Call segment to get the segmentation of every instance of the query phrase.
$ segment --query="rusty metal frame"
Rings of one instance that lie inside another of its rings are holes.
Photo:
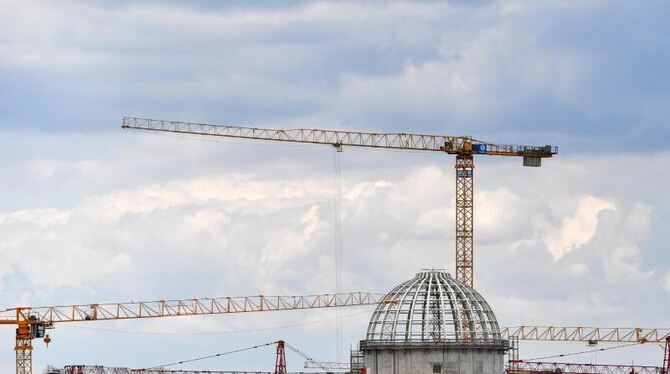
[[[120,367],[107,367],[91,365],[70,365],[60,369],[49,369],[45,374],[274,374],[270,372],[258,371],[236,371],[214,370],[173,370],[164,368],[148,369],[135,369]]]
[[[333,145],[425,151],[445,152],[452,154],[460,154],[466,151],[472,152],[471,143],[486,145],[487,150],[485,154],[499,156],[523,156],[550,157],[558,152],[558,147],[552,146],[502,145],[476,140],[469,137],[388,132],[370,132],[331,130],[300,128],[292,129],[272,129],[240,126],[207,124],[131,117],[123,117],[122,128],[202,135],[261,140]]]
[[[514,367],[510,361],[510,367],[507,372],[509,374],[549,373],[576,374],[629,374],[633,373],[638,374],[662,374],[662,367],[646,366],[622,365],[588,364],[572,363],[529,362],[523,361],[518,361],[513,363]]]
[[[456,161],[456,187],[455,192],[456,196],[455,217],[456,227],[455,238],[455,249],[456,279],[473,288],[474,276],[474,166],[474,161],[472,155],[458,155]]]
[[[505,327],[501,328],[501,334],[504,339],[509,339],[513,337],[526,341],[551,341],[574,342],[601,343],[664,343],[670,335],[670,328],[646,328],[634,327],[624,328],[618,327],[612,328],[579,326],[575,327],[543,326],[519,326],[515,327]]]
[[[379,293],[354,292],[350,293],[325,294],[302,296],[258,296],[202,298],[175,300],[163,300],[142,302],[80,304],[64,306],[32,307],[9,309],[17,312],[17,319],[5,320],[13,324],[20,320],[28,320],[31,316],[36,317],[42,323],[56,323],[90,321],[133,319],[220,314],[307,309],[378,304],[384,295]]]
[[[0,325],[16,325],[16,374],[32,374],[32,329],[42,326],[52,328],[55,323],[153,318],[166,317],[208,315],[289,310],[295,310],[379,304],[384,295],[375,293],[354,292],[301,296],[260,296],[205,298],[140,302],[80,304],[63,306],[29,307],[12,308],[0,312]],[[51,340],[46,336],[45,341]]]

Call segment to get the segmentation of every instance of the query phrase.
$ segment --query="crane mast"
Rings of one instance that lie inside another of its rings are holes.
[[[478,140],[463,136],[432,135],[394,132],[365,132],[299,128],[293,129],[277,129],[224,125],[219,125],[129,117],[123,117],[122,128],[208,136],[214,136],[243,139],[330,145],[339,148],[347,146],[417,151],[430,151],[456,155],[456,218],[455,262],[457,279],[473,287],[474,276],[474,155],[503,156],[511,156],[522,157],[524,166],[540,167],[542,158],[552,157],[559,150],[554,146],[502,145]]]

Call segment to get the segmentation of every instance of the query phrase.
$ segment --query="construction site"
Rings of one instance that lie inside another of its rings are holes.
[[[0,5],[0,259],[0,374],[670,374],[670,257],[668,251],[670,160],[670,43],[670,2],[476,0],[333,1],[329,0],[147,0],[1,0]]]
[[[286,349],[304,358],[304,366],[311,372],[337,372],[363,374],[498,373],[549,373],[666,374],[670,368],[670,328],[557,326],[507,326],[496,318],[495,312],[476,288],[474,225],[475,205],[474,158],[488,156],[521,158],[524,167],[540,167],[543,160],[557,156],[558,148],[554,146],[503,145],[467,137],[400,133],[380,133],[310,129],[271,129],[207,124],[125,117],[121,126],[124,131],[138,131],[200,136],[324,145],[333,148],[336,155],[348,147],[360,147],[441,153],[455,157],[455,268],[452,273],[440,268],[422,269],[398,285],[389,285],[388,293],[350,292],[341,289],[341,260],[335,260],[335,293],[304,295],[221,297],[36,307],[24,306],[3,310],[0,324],[15,328],[16,374],[29,374],[41,372],[32,369],[36,343],[41,340],[48,345],[58,325],[74,323],[93,324],[98,321],[143,319],[190,316],[332,308],[349,308],[366,305],[376,305],[366,329],[348,354],[350,360],[342,362],[320,362],[296,346],[300,343],[278,341],[180,361],[150,368],[107,367],[96,365],[72,365],[61,368],[51,367],[42,372],[49,374],[137,373],[250,373],[228,369],[217,371],[180,370],[172,367],[270,346],[275,347],[274,366],[255,373],[287,374]],[[638,366],[613,363],[596,365],[561,362],[556,358],[606,349],[600,347],[628,347],[643,344],[657,344],[664,347],[657,366]],[[558,342],[582,342],[588,347],[584,352],[556,355],[552,361],[526,361],[519,347],[519,341]],[[334,203],[337,211],[340,188],[336,178]],[[340,243],[336,243],[336,254],[341,255]],[[339,318],[337,329],[343,328]]]

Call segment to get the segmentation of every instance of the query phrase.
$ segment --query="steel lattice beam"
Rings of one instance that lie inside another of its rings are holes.
[[[316,369],[337,370],[350,370],[350,363],[334,362],[320,362],[309,360],[304,361],[304,368]]]
[[[173,370],[164,368],[148,369],[135,369],[119,367],[109,367],[90,365],[70,365],[60,369],[47,369],[46,374],[272,374],[271,372],[257,371],[231,371],[209,370]]]
[[[245,371],[223,370],[175,370],[166,368],[144,369],[134,369],[122,367],[108,367],[93,365],[68,365],[61,369],[51,367],[46,370],[44,374],[274,374],[276,373],[265,371]],[[314,374],[315,372],[306,373],[300,372],[289,372],[286,374]]]
[[[113,320],[203,315],[241,313],[254,312],[309,309],[379,304],[384,294],[357,292],[351,293],[326,294],[303,296],[265,296],[202,298],[177,300],[164,300],[144,302],[111,303],[93,304],[83,304],[63,306],[31,307],[12,309],[17,311],[20,320],[27,320],[32,316],[36,316],[40,322],[49,324],[54,323]],[[8,322],[17,323],[13,319]]]
[[[264,140],[318,144],[421,151],[445,152],[452,154],[459,154],[465,151],[473,151],[468,146],[472,143],[486,145],[484,155],[509,156],[550,157],[558,152],[557,146],[500,145],[476,140],[468,137],[403,133],[389,133],[311,129],[302,128],[294,129],[271,129],[239,126],[206,124],[130,117],[123,117],[122,128],[200,135],[214,136],[256,140]]]
[[[474,226],[474,161],[472,155],[459,155],[456,160],[456,226],[455,257],[456,265],[456,279],[471,287],[473,286],[474,274],[473,262],[474,252],[474,240],[473,236]]]
[[[501,328],[501,334],[504,340],[515,336],[518,340],[531,341],[548,341],[610,343],[645,343],[649,342],[658,343],[664,343],[670,335],[670,329],[666,328],[638,328],[640,327],[626,328],[577,327],[538,326],[519,326],[515,327],[507,327]]]
[[[382,302],[383,294],[358,292],[348,293],[327,294],[303,296],[266,296],[203,298],[176,300],[158,300],[160,301],[69,305],[65,306],[27,307],[8,309],[2,313],[11,313],[11,315],[0,316],[0,325],[16,325],[16,374],[32,374],[32,341],[37,328],[53,327],[55,323],[153,318],[168,317],[224,314],[325,308],[351,306],[374,305]]]
[[[510,374],[558,373],[565,374],[658,374],[662,374],[663,369],[661,367],[645,366],[621,365],[582,364],[574,363],[528,362],[524,361],[510,362],[508,372]]]

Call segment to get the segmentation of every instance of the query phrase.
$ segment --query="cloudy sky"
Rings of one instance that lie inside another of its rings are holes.
[[[669,327],[670,260],[667,250],[670,203],[667,197],[670,157],[670,74],[670,7],[666,2],[582,1],[312,2],[129,2],[24,1],[2,0],[0,8],[0,307],[238,295],[323,293],[334,290],[333,150],[327,147],[216,140],[140,133],[119,129],[123,115],[275,127],[311,127],[469,135],[499,143],[559,145],[561,154],[538,169],[522,168],[520,160],[478,159],[476,174],[476,287],[491,303],[501,324]],[[426,267],[453,269],[454,181],[452,157],[432,154],[347,149],[341,154],[344,290],[385,291]],[[269,314],[58,326],[48,349],[39,342],[35,351],[35,367],[80,363],[145,367],[283,339],[321,360],[335,361],[334,313],[327,310]],[[199,362],[182,368],[270,370],[274,362],[272,347],[233,356]],[[572,357],[573,361],[661,364],[662,352],[656,344]],[[344,309],[345,350],[362,338],[371,307]],[[522,344],[522,359],[585,350],[583,344]],[[0,329],[0,372],[13,372],[13,329]],[[289,352],[289,370],[300,370],[303,360]]]

